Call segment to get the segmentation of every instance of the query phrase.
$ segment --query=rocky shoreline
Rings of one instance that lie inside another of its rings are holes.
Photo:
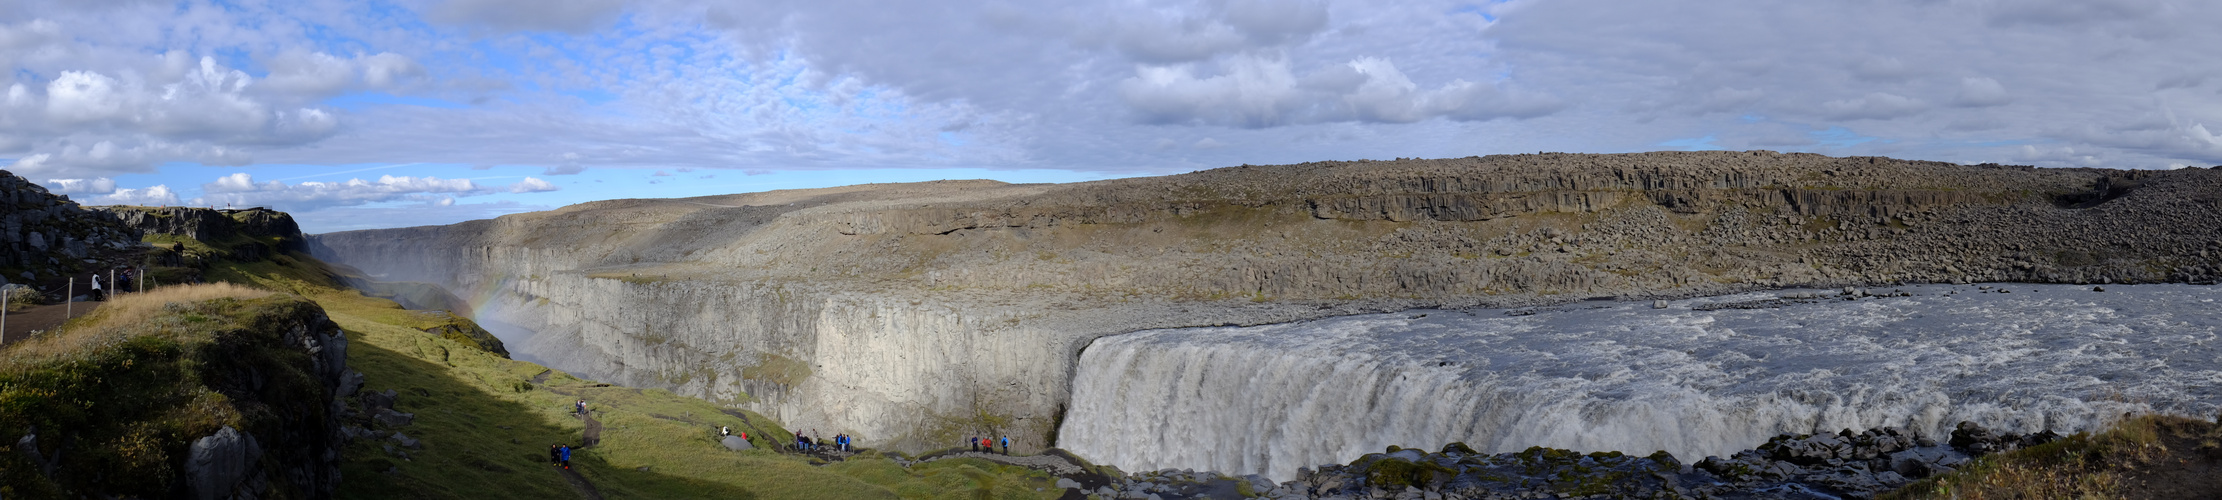
[[[1434,453],[1394,447],[1344,464],[1302,469],[1299,478],[1277,484],[1257,474],[1234,478],[1207,471],[1163,470],[1113,476],[1109,485],[1074,490],[1084,498],[1168,500],[1227,497],[1231,494],[1277,499],[1386,499],[1409,500],[1571,498],[1697,498],[1730,499],[1760,498],[1869,499],[1924,478],[1949,473],[1976,457],[2044,444],[2062,437],[2049,431],[2023,435],[1995,431],[1964,421],[1942,442],[1892,427],[1834,434],[1780,435],[1757,448],[1687,463],[1663,451],[1644,457],[1614,452],[1588,453],[1538,447],[1514,453],[1484,454],[1455,442]]]

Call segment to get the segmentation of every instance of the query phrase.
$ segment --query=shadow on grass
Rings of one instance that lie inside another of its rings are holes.
[[[358,439],[346,447],[339,498],[572,498],[580,496],[548,461],[548,448],[554,443],[579,444],[581,430],[576,422],[552,421],[544,410],[497,397],[445,366],[360,340],[350,346],[350,366],[366,374],[365,392],[393,389],[399,394],[396,410],[416,414],[414,424],[391,429],[423,442],[422,449],[405,449],[392,440]],[[591,479],[603,495],[612,498],[757,498],[753,492],[731,485],[612,466],[590,453],[575,453],[572,467]],[[350,331],[350,337],[359,339],[364,334]]]

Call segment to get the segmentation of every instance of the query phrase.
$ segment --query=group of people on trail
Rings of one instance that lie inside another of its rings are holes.
[[[824,447],[830,446],[834,450],[845,452],[849,451],[853,439],[845,434],[837,434],[830,441],[822,437],[813,438],[817,433],[813,428],[808,434],[796,433],[796,441],[798,449],[805,453],[823,451]]]
[[[570,469],[570,460],[572,449],[570,446],[562,444],[551,444],[550,456],[552,465],[559,466],[567,470]]]
[[[111,287],[116,291],[130,291],[125,289],[127,284],[132,283],[133,277],[133,271],[128,268],[118,270],[114,270],[114,283],[109,283],[113,286],[104,287],[102,273],[96,272],[91,275],[90,284],[91,288],[90,299],[94,301],[106,301]]]
[[[576,401],[574,405],[574,413],[576,414],[583,415],[587,413],[587,402],[582,399]]]
[[[996,453],[996,439],[988,437],[975,437],[970,438],[972,451],[977,452],[984,451],[990,453]],[[1002,447],[1001,453],[1009,456],[1010,437],[1004,436],[1000,439]]]

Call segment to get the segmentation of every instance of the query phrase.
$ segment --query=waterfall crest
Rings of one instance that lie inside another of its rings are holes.
[[[1130,470],[1188,468],[1290,479],[1298,467],[1344,462],[1391,445],[1430,447],[1459,441],[1486,452],[1513,452],[1533,446],[1646,454],[1663,449],[1687,461],[1754,447],[1773,435],[1896,426],[1939,437],[1960,420],[2016,432],[2089,430],[2131,411],[2210,415],[2222,400],[2222,289],[2184,285],[2119,286],[2102,293],[2067,285],[2004,285],[2017,293],[1990,293],[1969,285],[1905,287],[1915,296],[1857,300],[1813,300],[1748,309],[1692,307],[1713,304],[1768,302],[1775,294],[1751,294],[1684,301],[1661,311],[1645,305],[1580,303],[1522,316],[1499,311],[1412,311],[1276,325],[1153,330],[1098,339],[1082,354],[1060,443],[1083,456]]]

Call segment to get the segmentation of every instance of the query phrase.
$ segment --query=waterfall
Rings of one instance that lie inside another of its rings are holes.
[[[1059,442],[1082,456],[1129,470],[1186,468],[1291,479],[1298,467],[1342,462],[1395,445],[1433,449],[1454,441],[1494,453],[1537,447],[1647,454],[1663,449],[1686,461],[1755,447],[1774,435],[1897,426],[1941,438],[1960,420],[2016,432],[2089,430],[2107,425],[2128,411],[2211,415],[2222,400],[2222,289],[2185,285],[2116,286],[2103,293],[2072,285],[2013,285],[2006,294],[1950,285],[1904,287],[1913,297],[1774,301],[1775,294],[1749,294],[1682,301],[1664,310],[1628,303],[1580,303],[1537,311],[1410,311],[1275,325],[1152,330],[1098,339],[1083,352]]]

